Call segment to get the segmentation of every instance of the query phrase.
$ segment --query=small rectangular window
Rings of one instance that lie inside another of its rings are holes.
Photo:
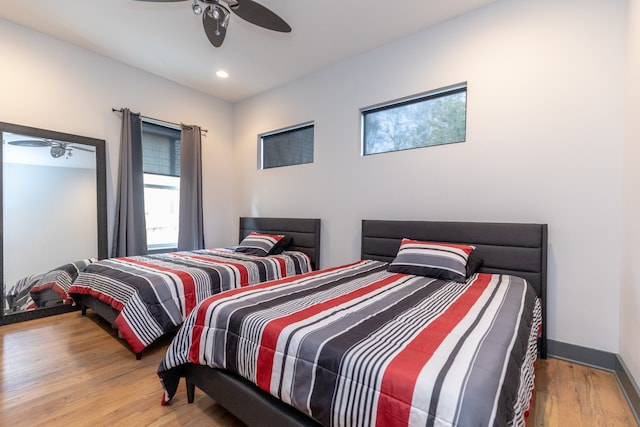
[[[467,84],[463,83],[458,85],[440,89],[389,103],[366,108],[361,110],[362,120],[362,154],[366,155],[459,142],[464,142],[466,138],[466,116]]]
[[[261,169],[309,163],[313,163],[314,145],[314,123],[310,124],[305,124],[273,132],[261,134],[259,136],[261,151]]]

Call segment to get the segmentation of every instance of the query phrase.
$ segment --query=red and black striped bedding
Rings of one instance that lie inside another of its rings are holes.
[[[530,285],[521,277],[493,274],[475,274],[465,283],[387,272],[387,263],[368,260],[344,266],[233,291],[206,299],[189,316],[171,344],[158,370],[165,391],[164,404],[174,396],[185,363],[201,364],[232,371],[327,426],[396,426],[415,425],[482,426],[523,425],[533,389],[533,365],[537,355],[536,342],[541,320],[540,302]]]
[[[115,322],[120,334],[137,354],[158,338],[179,326],[198,303],[210,296],[221,292],[271,280],[278,279],[311,271],[311,260],[304,253],[293,251],[265,257],[259,257],[235,252],[228,249],[209,249],[195,251],[106,259],[93,263],[80,273],[68,291],[70,295],[90,295],[111,306],[120,312]]]
[[[16,311],[21,310],[30,310],[38,308],[49,307],[70,303],[71,299],[68,294],[68,290],[71,285],[80,272],[84,270],[88,264],[96,261],[95,257],[68,263],[57,267],[45,273],[31,274],[20,279],[6,291],[5,305],[9,299],[12,302],[5,308]]]

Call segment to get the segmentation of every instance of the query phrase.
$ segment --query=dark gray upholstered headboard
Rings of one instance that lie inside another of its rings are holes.
[[[292,237],[292,243],[288,250],[293,250],[302,252],[308,255],[311,259],[313,269],[318,269],[320,264],[320,253],[321,219],[295,218],[275,218],[253,217],[240,217],[239,232],[239,242],[252,231],[269,234],[284,234]]]
[[[511,274],[525,278],[534,288],[542,301],[543,321],[540,348],[543,358],[546,358],[546,297],[547,275],[547,224],[459,222],[414,221],[372,220],[362,220],[362,233],[361,258],[388,261],[393,260],[399,248],[402,238],[410,238],[416,240],[473,244],[476,248],[476,253],[484,262],[479,272]]]

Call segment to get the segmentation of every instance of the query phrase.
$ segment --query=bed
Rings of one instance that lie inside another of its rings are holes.
[[[31,274],[24,277],[15,282],[6,292],[5,299],[5,308],[6,312],[16,312],[41,308],[58,306],[72,302],[68,292],[69,288],[80,272],[81,272],[91,263],[97,261],[94,257],[64,264],[53,269],[45,273]]]
[[[162,336],[175,330],[198,302],[211,295],[231,289],[253,285],[260,282],[303,273],[319,267],[320,245],[320,220],[303,218],[269,218],[241,217],[239,224],[239,246],[232,248],[220,248],[108,259],[93,263],[80,273],[69,289],[69,294],[80,307],[84,316],[89,308],[111,324],[135,352],[137,360],[141,358],[142,351]],[[285,251],[267,252],[286,241]],[[286,236],[280,241],[264,241],[275,236]],[[268,245],[265,249],[259,246],[264,243]]]
[[[171,344],[158,372],[165,391],[164,404],[170,400],[181,377],[186,378],[188,400],[192,403],[196,386],[248,425],[296,426],[317,425],[524,425],[533,389],[534,365],[537,356],[546,357],[546,334],[544,318],[546,302],[547,226],[543,224],[483,223],[363,220],[362,225],[362,261],[209,298],[193,311]],[[475,273],[467,271],[466,282],[386,271],[411,249],[412,239],[422,242],[439,242],[438,247],[472,245],[474,256],[482,260]],[[402,305],[409,310],[394,311]]]

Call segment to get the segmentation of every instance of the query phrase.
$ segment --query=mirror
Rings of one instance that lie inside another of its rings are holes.
[[[1,198],[2,202],[0,260],[0,274],[2,285],[2,311],[0,323],[4,324],[62,313],[76,309],[58,286],[61,271],[71,263],[93,258],[107,258],[106,175],[105,141],[97,139],[0,122],[0,134],[2,138],[1,163]]]

